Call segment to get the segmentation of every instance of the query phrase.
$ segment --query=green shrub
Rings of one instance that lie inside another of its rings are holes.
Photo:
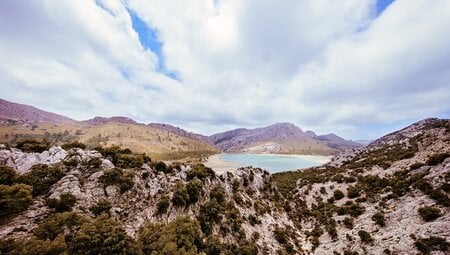
[[[132,168],[141,167],[143,163],[150,162],[150,158],[144,154],[139,154],[133,153],[129,148],[122,149],[118,146],[113,146],[104,148],[102,147],[97,147],[96,150],[102,154],[106,158],[110,160],[116,167],[125,168]]]
[[[4,218],[26,210],[30,204],[32,200],[32,190],[31,186],[23,184],[15,184],[11,186],[5,185],[0,185],[0,220]]]
[[[340,200],[340,199],[344,198],[344,193],[340,190],[335,190],[333,196],[335,200]]]
[[[443,162],[446,158],[450,157],[450,154],[448,153],[438,153],[430,156],[427,161],[427,165],[432,166],[434,166]]]
[[[138,250],[136,245],[132,238],[128,236],[123,228],[116,221],[105,214],[103,214],[95,219],[93,222],[85,222],[76,233],[68,246],[69,254],[80,254],[91,255],[106,254],[129,255],[138,254]]]
[[[43,222],[34,230],[34,234],[38,239],[43,240],[54,240],[58,235],[63,234],[67,234],[74,233],[83,223],[87,221],[86,217],[81,216],[74,212],[65,212],[63,213],[57,213],[53,215],[48,218]]]
[[[133,174],[129,172],[125,174],[124,173],[122,169],[118,168],[111,168],[113,169],[105,170],[103,175],[99,177],[99,182],[104,184],[105,186],[106,187],[111,185],[115,185],[119,187],[122,193],[127,191],[133,187],[134,186],[133,175]]]
[[[191,171],[190,169],[187,173],[187,180],[191,180],[195,178],[196,177],[201,180],[204,181],[207,177],[211,177],[211,178],[215,177],[215,172],[211,168],[207,167],[202,164],[196,164],[198,165],[191,166]]]
[[[78,166],[79,162],[77,158],[71,158],[67,160],[62,161],[64,162],[63,163],[66,167],[73,168]]]
[[[158,214],[162,214],[166,213],[168,208],[169,208],[170,204],[170,197],[167,195],[162,195],[160,199],[157,204],[157,212]]]
[[[73,194],[69,193],[65,193],[61,194],[59,199],[47,199],[47,204],[50,208],[54,209],[55,212],[62,212],[71,211],[72,207],[76,204],[77,199],[76,198]]]
[[[226,198],[225,191],[223,187],[219,185],[217,185],[212,188],[210,192],[210,199],[215,199],[219,204],[224,203]]]
[[[353,186],[349,186],[347,190],[347,197],[351,199],[359,197],[360,195],[359,189],[357,189],[357,188]]]
[[[160,161],[156,162],[152,162],[150,166],[154,168],[157,172],[162,172],[167,173],[171,172],[172,169],[167,167],[167,166],[164,162]]]
[[[354,223],[354,219],[350,217],[345,217],[343,220],[343,222],[344,226],[348,228],[349,229],[353,229]]]
[[[202,234],[198,221],[186,217],[180,216],[173,221],[164,225],[147,221],[139,231],[138,236],[139,244],[144,254],[196,254],[203,247]],[[222,245],[217,240],[212,245],[211,240],[205,248],[215,251],[217,250],[221,251]]]
[[[285,229],[282,228],[278,226],[277,225],[273,231],[273,233],[275,238],[280,244],[284,244],[288,242],[288,237],[286,232]]]
[[[73,141],[75,142],[66,143],[62,145],[62,148],[66,150],[68,150],[74,148],[86,149],[86,145],[78,141]]]
[[[101,198],[96,204],[91,206],[89,209],[95,216],[98,216],[102,214],[103,213],[110,214],[110,210],[112,207],[112,206],[109,200]]]
[[[188,203],[191,204],[196,203],[198,200],[202,192],[202,185],[201,181],[195,178],[187,183],[186,188],[189,198]]]
[[[33,237],[25,242],[21,242],[18,246],[15,251],[22,255],[48,255],[67,254],[67,246],[64,239],[64,235],[62,233],[53,240],[43,240],[37,239]]]
[[[12,168],[7,166],[1,165],[0,166],[0,185],[10,185],[12,184],[16,181],[17,175],[16,171]]]
[[[386,225],[385,222],[384,214],[380,212],[375,213],[372,217],[372,220],[378,225],[382,227],[384,227]]]
[[[186,187],[182,182],[178,182],[176,185],[175,190],[172,197],[172,201],[173,205],[179,207],[185,207],[189,199],[189,196],[187,192]]]
[[[441,216],[441,212],[439,208],[431,206],[426,206],[418,209],[418,212],[424,221],[428,221],[426,222],[432,221],[436,219]]]
[[[358,233],[358,234],[360,238],[363,243],[369,243],[373,242],[373,238],[371,237],[370,233],[367,232],[363,230],[359,230]]]
[[[40,140],[24,139],[26,140],[22,140],[18,141],[15,147],[23,151],[23,152],[32,153],[41,153],[49,149],[50,143],[46,140]]]
[[[49,190],[51,186],[61,179],[64,175],[58,166],[54,166],[50,167],[44,164],[40,164],[32,166],[31,171],[20,176],[19,175],[18,181],[32,186],[33,188],[32,194],[35,196],[46,194]]]
[[[450,193],[450,183],[443,183],[441,186],[441,188],[444,192],[449,193]]]
[[[102,163],[102,159],[98,158],[91,158],[87,163],[87,164],[90,168],[97,169],[101,167],[99,166],[101,166],[103,162]]]
[[[433,251],[441,251],[445,252],[449,250],[450,243],[448,242],[443,238],[435,236],[432,236],[428,238],[420,238],[415,241],[415,247],[424,254],[428,254]]]

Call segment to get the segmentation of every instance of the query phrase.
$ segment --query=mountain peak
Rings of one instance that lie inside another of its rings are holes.
[[[132,119],[127,117],[121,116],[103,117],[97,116],[92,119],[87,120],[83,121],[85,123],[89,125],[100,125],[109,123],[113,122],[127,124],[138,124],[137,122]]]
[[[66,123],[75,122],[75,120],[69,118],[64,116],[42,110],[32,106],[10,102],[6,100],[0,99],[0,122],[26,123],[28,124],[41,122],[56,123]]]

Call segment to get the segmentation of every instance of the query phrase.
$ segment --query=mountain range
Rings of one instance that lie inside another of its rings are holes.
[[[13,143],[22,138],[33,138],[44,137],[57,144],[77,140],[93,147],[100,145],[105,146],[117,145],[130,148],[134,151],[148,154],[157,158],[173,159],[192,156],[196,157],[209,155],[219,151],[239,153],[262,153],[334,155],[345,149],[361,147],[359,143],[343,139],[335,134],[317,135],[311,131],[304,131],[291,123],[278,123],[265,127],[250,129],[241,128],[207,136],[187,131],[175,126],[159,123],[142,124],[126,117],[117,116],[111,117],[97,117],[83,121],[78,121],[53,113],[41,110],[32,106],[14,103],[0,99],[0,129],[0,142],[7,143]]]
[[[273,174],[259,168],[245,167],[227,172],[219,172],[196,163],[172,164],[145,159],[142,155],[120,150],[92,150],[75,147],[70,148],[52,147],[37,154],[0,144],[0,254],[182,254],[203,255],[228,254],[233,255],[250,254],[337,254],[341,255],[418,254],[449,255],[450,242],[450,120],[425,119],[403,129],[384,136],[363,147],[350,149],[337,155],[327,164],[311,168]],[[118,123],[126,129],[136,124]],[[303,134],[294,128],[298,136]],[[276,125],[271,130],[281,128]],[[234,133],[247,133],[241,130]]]

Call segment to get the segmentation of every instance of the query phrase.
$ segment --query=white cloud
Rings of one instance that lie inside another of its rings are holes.
[[[0,81],[3,97],[17,102],[27,103],[79,119],[89,118],[95,115],[125,115],[144,122],[168,122],[198,131],[210,133],[232,127],[265,125],[277,121],[293,121],[303,128],[323,132],[337,132],[348,136],[383,135],[372,130],[365,132],[361,127],[398,123],[435,115],[448,117],[450,110],[450,44],[450,17],[444,12],[450,8],[447,1],[395,1],[379,16],[375,19],[373,0],[317,1],[224,0],[218,1],[193,0],[189,1],[161,0],[97,1],[19,1],[8,0],[0,2]],[[140,45],[138,34],[133,29],[128,10],[134,12],[156,31],[163,44],[162,52],[167,69],[178,72],[181,81],[174,80],[157,71],[158,55]]]

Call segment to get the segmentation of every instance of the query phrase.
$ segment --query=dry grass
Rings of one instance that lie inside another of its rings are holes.
[[[61,145],[63,143],[77,140],[92,148],[100,145],[105,146],[117,145],[124,148],[129,148],[133,151],[139,153],[145,153],[155,159],[178,159],[188,157],[203,157],[217,152],[217,149],[203,142],[180,136],[169,132],[143,125],[116,123],[110,123],[102,125],[64,124],[58,125],[45,123],[42,123],[31,126],[13,125],[0,126],[0,143],[9,143],[14,144],[18,139],[25,138],[46,138],[53,144]]]

